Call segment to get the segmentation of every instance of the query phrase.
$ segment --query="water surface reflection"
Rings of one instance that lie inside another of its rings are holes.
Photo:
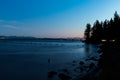
[[[96,47],[79,42],[42,42],[34,42],[30,41],[26,42],[20,41],[8,41],[4,42],[0,41],[0,66],[0,80],[37,80],[46,80],[48,79],[47,76],[48,71],[52,70],[56,70],[58,71],[60,69],[65,68],[65,67],[70,69],[71,72],[71,74],[75,66],[74,67],[72,61],[76,62],[76,66],[79,65],[79,61],[85,61],[85,59],[89,56],[98,56],[96,53]],[[50,59],[50,61],[48,64],[48,59]],[[85,62],[88,63],[89,65],[89,62]]]

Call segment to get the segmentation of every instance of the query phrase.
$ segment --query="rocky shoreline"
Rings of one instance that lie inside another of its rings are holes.
[[[61,72],[53,71],[48,72],[48,78],[53,78],[56,74],[60,80],[113,80],[117,79],[118,80],[120,76],[119,77],[120,67],[120,46],[118,42],[116,43],[105,43],[104,45],[100,46],[100,49],[102,49],[98,51],[101,55],[100,59],[97,59],[93,57],[86,59],[87,60],[98,61],[98,63],[96,67],[95,68],[95,64],[94,63],[90,63],[88,66],[84,66],[85,62],[83,61],[79,61],[79,66],[73,70],[75,71],[79,74],[73,78],[73,75],[70,75],[70,74],[69,70],[65,68],[64,70],[63,68]],[[85,69],[87,73],[87,75],[81,76],[80,77],[80,73],[84,72]],[[77,63],[78,65],[78,62],[74,61],[73,60],[72,64],[74,67]],[[93,70],[93,71],[90,70],[94,69]]]
[[[100,60],[95,57],[90,57],[86,59],[84,60],[86,61],[76,61],[74,60],[71,64],[71,68],[65,68],[58,70],[54,71],[56,70],[49,71],[48,74],[48,79],[52,80],[56,80],[56,79],[59,80],[90,80],[94,78],[93,75],[94,75],[99,72],[100,69],[101,71],[101,66],[98,64],[95,64],[96,61],[98,63],[99,61]],[[87,65],[86,66],[87,63],[85,62],[91,62]],[[58,77],[56,78],[54,79],[54,77]]]

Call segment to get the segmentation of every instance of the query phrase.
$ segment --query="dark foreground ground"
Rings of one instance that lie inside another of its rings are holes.
[[[102,48],[103,56],[101,57],[103,57],[102,61],[103,65],[103,70],[100,77],[101,77],[100,80],[120,80],[120,42],[115,42],[117,43],[106,43]]]
[[[106,43],[102,46],[100,46],[101,50],[100,52],[102,53],[101,58],[99,61],[99,65],[98,63],[99,68],[97,69],[96,70],[92,76],[90,75],[84,77],[83,80],[120,80],[120,42],[116,42],[112,43]]]

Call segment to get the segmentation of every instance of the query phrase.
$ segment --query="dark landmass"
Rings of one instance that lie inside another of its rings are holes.
[[[100,68],[103,70],[101,72],[98,76],[98,80],[117,80],[115,79],[119,80],[120,78],[120,42],[116,42],[114,43],[105,43],[101,48],[101,49],[103,53],[103,55],[101,57],[101,61],[98,63],[103,66]]]
[[[0,40],[12,40],[17,39],[15,40],[20,39],[37,39],[35,37],[23,36],[0,36]]]
[[[116,42],[114,43],[106,43],[102,46],[101,47],[102,54],[98,64],[98,66],[94,72],[92,73],[94,74],[88,75],[82,78],[84,79],[81,80],[119,80],[120,78],[120,42]]]
[[[86,26],[86,29],[84,34],[85,36],[85,41],[83,41],[87,44],[102,44],[102,46],[100,46],[100,49],[102,49],[97,52],[102,53],[101,56],[101,58],[97,61],[99,61],[98,66],[94,72],[92,73],[94,74],[86,75],[85,78],[84,76],[82,80],[120,80],[120,16],[116,13],[118,12],[115,12],[113,20],[112,17],[110,20],[106,20],[103,22],[99,22],[97,19],[96,21],[93,25],[93,27],[90,26],[92,25],[88,23]],[[93,58],[89,58],[91,59],[86,59],[89,60],[96,60]]]

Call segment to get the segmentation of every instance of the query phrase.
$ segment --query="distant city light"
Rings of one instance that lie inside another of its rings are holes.
[[[115,39],[111,40],[109,41],[111,42],[115,42]]]
[[[105,39],[100,40],[103,42],[104,42],[108,41]]]
[[[110,42],[115,42],[117,40],[113,39],[111,40],[108,41]],[[103,39],[100,41],[104,42],[107,42],[107,39]]]

